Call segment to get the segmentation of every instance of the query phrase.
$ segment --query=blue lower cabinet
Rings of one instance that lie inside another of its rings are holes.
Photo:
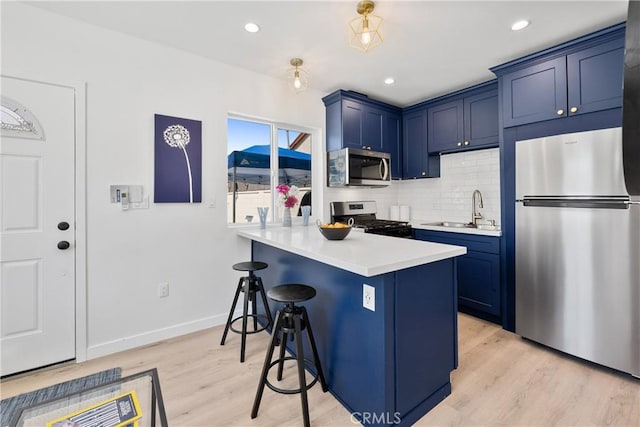
[[[499,255],[473,251],[469,251],[466,255],[461,257],[458,261],[458,295],[459,305],[475,309],[490,314],[500,316],[500,260]]]
[[[460,310],[474,314],[488,316],[480,316],[490,320],[499,321],[501,314],[500,245],[500,238],[498,237],[469,234],[423,230],[415,229],[414,234],[415,239],[467,247],[467,254],[457,258],[458,304]]]

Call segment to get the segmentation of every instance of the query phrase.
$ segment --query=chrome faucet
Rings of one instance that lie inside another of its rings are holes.
[[[473,191],[472,200],[472,222],[473,226],[477,226],[477,220],[483,218],[483,216],[477,209],[483,208],[482,193],[477,189]],[[479,198],[479,200],[476,199]]]

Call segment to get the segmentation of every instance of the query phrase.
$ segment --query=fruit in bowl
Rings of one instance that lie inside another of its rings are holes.
[[[318,228],[324,237],[329,240],[342,240],[348,235],[351,230],[351,226],[347,224],[339,222],[323,224],[318,220],[317,222]]]

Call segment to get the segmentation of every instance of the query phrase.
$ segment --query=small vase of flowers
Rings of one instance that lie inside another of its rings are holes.
[[[276,187],[277,192],[281,195],[280,199],[284,206],[283,219],[283,226],[292,227],[291,212],[291,208],[295,206],[298,201],[297,195],[299,190],[297,186],[294,185],[290,186],[285,184],[281,184]]]

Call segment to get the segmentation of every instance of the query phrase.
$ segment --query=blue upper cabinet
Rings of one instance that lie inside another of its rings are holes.
[[[463,104],[462,100],[456,100],[454,101],[445,103],[428,109],[428,151],[436,153],[458,147],[462,147],[464,138],[463,119]]]
[[[394,179],[402,179],[403,162],[402,149],[402,118],[400,113],[387,112],[387,113],[383,115],[383,135],[381,152],[389,152],[391,155],[391,174]]]
[[[622,107],[622,90],[624,55],[624,24],[618,25],[533,55],[491,69],[498,76],[502,93],[503,126],[508,127],[515,126],[614,108]]]
[[[428,150],[431,154],[499,146],[498,96],[497,83],[493,81],[458,92],[454,95],[449,95],[432,104],[428,109]]]
[[[402,117],[403,127],[403,166],[402,175],[404,179],[436,177],[440,176],[440,169],[439,158],[436,156],[429,156],[427,145],[428,136],[427,131],[427,107],[419,107],[414,109],[410,109],[404,112]]]
[[[362,148],[364,144],[363,144],[365,113],[365,108],[361,103],[349,100],[344,100],[342,103],[342,141],[337,140],[332,142],[339,142],[339,145],[332,147],[328,147],[328,151],[332,151],[337,149],[349,147],[356,148]]]
[[[339,90],[323,98],[326,115],[326,131],[327,151],[332,151],[347,147],[387,152],[391,154],[391,161],[392,177],[399,179],[402,175],[402,139],[401,112],[400,108],[369,98],[363,94],[341,90]]]
[[[492,89],[473,95],[465,97],[463,101],[464,115],[464,133],[465,139],[463,143],[464,147],[468,149],[490,147],[497,147],[499,143],[499,107],[497,83],[493,83]]]
[[[552,119],[559,117],[566,116],[567,91],[565,58],[561,57],[510,73],[502,77],[504,122],[504,126],[507,127]]]
[[[385,119],[383,110],[368,106],[365,106],[364,111],[364,118],[363,133],[361,148],[376,151],[382,151],[384,125]]]
[[[569,115],[587,113],[606,109],[622,107],[622,97],[624,53],[624,39],[621,38],[586,49],[567,56],[568,92],[568,111]]]

